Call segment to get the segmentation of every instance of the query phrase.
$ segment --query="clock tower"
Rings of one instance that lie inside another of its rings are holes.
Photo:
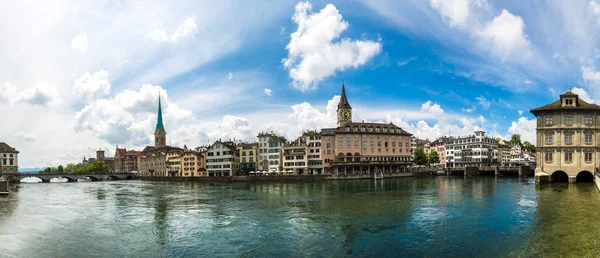
[[[342,86],[342,91],[340,101],[337,108],[337,127],[342,127],[345,123],[352,122],[352,109],[349,103],[348,102],[345,91],[345,87],[343,83]]]

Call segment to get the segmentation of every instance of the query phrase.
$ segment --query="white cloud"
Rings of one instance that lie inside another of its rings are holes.
[[[476,99],[481,106],[485,108],[489,108],[490,106],[490,101],[489,101],[483,96],[478,96],[480,97],[476,97]]]
[[[73,38],[71,42],[71,47],[74,51],[75,50],[82,52],[86,52],[88,50],[89,44],[87,35],[83,34],[81,34],[74,37]]]
[[[282,26],[278,27],[280,28],[280,35],[284,35],[286,28],[286,26]]]
[[[530,51],[529,47],[530,43],[523,31],[525,26],[522,18],[512,14],[508,11],[504,9],[500,15],[496,17],[490,22],[487,25],[480,33],[480,35],[493,45],[493,52],[504,61],[510,59],[520,59],[530,55]]]
[[[469,4],[468,0],[430,0],[431,7],[439,11],[443,18],[447,20],[447,21],[451,27],[457,26],[460,27],[465,27],[467,19],[469,15]]]
[[[600,85],[600,71],[596,71],[594,68],[590,67],[586,67],[582,66],[581,68],[582,72],[582,78],[583,78],[585,82],[589,83],[595,86],[598,85]]]
[[[533,144],[535,144],[536,140],[535,134],[536,132],[536,120],[535,118],[530,120],[524,117],[520,117],[517,121],[513,121],[511,124],[510,128],[507,130],[512,134],[520,134],[521,136],[522,141],[528,141],[532,143]],[[506,137],[504,138],[508,138],[510,137]]]
[[[520,117],[523,113],[523,111],[522,110],[518,110],[518,113]]]
[[[532,80],[526,79],[525,78],[524,83],[527,85],[535,84],[534,83]]]
[[[0,87],[0,102],[8,102],[12,104],[16,101],[17,91],[16,87],[11,84],[7,82],[6,81],[1,89]]]
[[[397,64],[397,65],[402,67],[403,66],[408,64],[409,62],[417,60],[417,57],[413,57],[415,56],[402,60],[398,61]]]
[[[233,76],[234,75],[230,72],[230,74],[229,72],[227,78],[230,82],[232,80]]]
[[[360,40],[352,40],[346,37],[337,42],[332,42],[340,37],[341,33],[347,29],[349,25],[343,18],[334,5],[329,4],[318,13],[311,13],[312,5],[308,2],[299,2],[296,6],[292,20],[298,25],[297,31],[293,32],[289,43],[286,47],[288,51],[288,57],[282,60],[284,67],[289,70],[290,77],[294,80],[293,86],[303,91],[317,88],[318,83],[325,78],[332,75],[337,71],[343,71],[351,67],[357,68],[362,65],[381,52],[382,45],[376,41]]]
[[[473,106],[470,108],[461,108],[461,111],[465,112],[470,113],[476,110],[476,108],[477,107]]]
[[[156,41],[169,42],[176,43],[181,39],[193,37],[197,30],[197,25],[193,17],[188,17],[183,23],[179,25],[175,31],[173,32],[171,36],[168,36],[165,30],[161,28],[153,31],[148,34],[150,38]]]
[[[600,4],[599,4],[594,0],[590,0],[589,3],[589,7],[591,12],[595,15],[599,17],[600,17]],[[600,19],[598,21],[600,24]]]
[[[89,101],[109,95],[110,93],[111,86],[108,80],[109,73],[103,70],[99,70],[92,75],[89,71],[86,72],[79,77],[75,82],[74,86],[74,90],[77,95],[78,96],[88,100]]]
[[[19,132],[15,134],[15,138],[16,137],[24,141],[31,142],[36,140],[36,136],[35,135],[23,132]]]
[[[24,102],[33,105],[37,105],[44,106],[60,104],[63,101],[55,85],[50,84],[46,82],[42,82],[32,87],[27,88],[21,92],[17,93],[16,100],[18,102]]]
[[[574,87],[572,90],[573,93],[578,95],[579,98],[589,103],[596,104],[598,104],[593,98],[589,96],[588,92],[584,89],[582,88]]]
[[[272,96],[273,91],[271,89],[267,88],[264,89],[264,94],[269,95],[267,96]]]
[[[421,105],[421,112],[430,113],[434,115],[436,117],[440,117],[438,118],[442,119],[444,112],[440,105],[438,104],[432,103],[431,101],[427,101]]]

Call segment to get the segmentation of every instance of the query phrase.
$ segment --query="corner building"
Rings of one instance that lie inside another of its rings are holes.
[[[393,124],[356,122],[352,122],[352,108],[347,99],[344,85],[342,85],[341,98],[337,108],[337,128],[325,128],[321,130],[321,142],[323,165],[324,172],[328,174],[343,175],[373,175],[374,172],[387,174],[403,172],[412,162],[411,147],[411,134]]]
[[[600,145],[598,139],[600,132],[600,106],[586,102],[570,91],[561,95],[559,100],[547,105],[530,110],[537,120],[536,133],[536,177],[547,175],[552,182],[562,181],[574,183],[584,181],[593,181],[593,173],[598,166],[599,154],[598,149]]]

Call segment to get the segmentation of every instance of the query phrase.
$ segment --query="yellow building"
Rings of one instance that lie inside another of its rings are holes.
[[[536,182],[543,182],[548,180],[554,182],[560,181],[569,182],[593,181],[593,173],[598,166],[599,154],[598,149],[600,145],[598,141],[600,130],[600,106],[583,101],[574,93],[570,91],[560,95],[560,99],[550,104],[530,110],[537,118],[536,135],[537,164],[536,169]]]
[[[240,163],[241,173],[245,175],[252,171],[258,171],[258,143],[245,143],[240,145],[238,149],[240,157]]]
[[[182,153],[181,160],[181,172],[180,176],[185,177],[190,177],[207,176],[205,164],[204,157],[201,153],[187,148],[185,145]]]

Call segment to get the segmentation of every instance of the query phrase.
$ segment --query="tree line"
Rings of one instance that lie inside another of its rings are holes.
[[[102,173],[108,171],[108,166],[105,162],[101,161],[95,161],[84,165],[78,166],[72,163],[70,163],[65,166],[60,165],[56,167],[47,167],[39,173]]]

